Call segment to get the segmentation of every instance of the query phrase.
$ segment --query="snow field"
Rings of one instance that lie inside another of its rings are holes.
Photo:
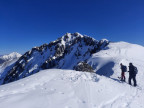
[[[133,98],[143,99],[144,97],[141,97],[140,93],[143,94],[140,89],[132,87],[125,83],[118,83],[118,82],[106,77],[97,75],[93,73],[81,72],[74,71],[70,70],[60,70],[55,69],[51,70],[45,70],[24,79],[8,84],[4,85],[0,87],[0,104],[1,104],[0,108],[9,108],[9,106],[12,108],[19,108],[21,105],[21,108],[83,108],[121,108],[130,107],[132,105],[140,107],[139,101],[138,104],[134,104],[138,102],[137,101],[133,101],[132,102]]]

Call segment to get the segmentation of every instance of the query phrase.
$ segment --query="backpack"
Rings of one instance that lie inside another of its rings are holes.
[[[134,65],[134,73],[137,74],[138,72],[137,66],[136,68]]]
[[[123,66],[123,72],[127,72],[127,67],[125,66]]]

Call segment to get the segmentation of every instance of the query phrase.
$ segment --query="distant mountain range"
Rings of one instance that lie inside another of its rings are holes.
[[[17,58],[21,57],[21,54],[17,53],[18,52],[15,52],[11,53],[7,55],[1,55],[0,58],[0,65],[4,63],[5,62],[11,61],[15,59],[19,59]]]
[[[12,52],[14,53],[11,53],[7,55],[2,55],[0,58],[0,79],[4,77],[2,76],[5,76],[9,70],[10,70],[12,66],[21,56],[22,55],[16,52]],[[1,83],[1,79],[0,81]]]

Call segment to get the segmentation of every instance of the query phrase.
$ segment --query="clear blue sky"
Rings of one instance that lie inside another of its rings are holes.
[[[63,35],[67,32],[80,32],[81,34],[85,34],[95,38],[95,39],[99,40],[103,38],[106,38],[111,41],[124,41],[139,44],[144,46],[144,0],[0,0],[0,54],[4,54],[9,53],[15,51],[21,53],[23,53],[35,46],[39,46],[45,43],[49,43],[51,41],[55,40],[59,37]]]

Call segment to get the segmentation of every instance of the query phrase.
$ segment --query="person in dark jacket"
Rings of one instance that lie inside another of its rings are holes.
[[[134,85],[135,86],[137,86],[136,77],[136,73],[134,71],[134,67],[132,63],[129,63],[129,72],[128,70],[129,74],[129,83],[131,86],[131,79],[133,79]]]
[[[125,81],[126,77],[125,79],[125,68],[123,64],[122,63],[120,64],[121,68],[121,81]]]

